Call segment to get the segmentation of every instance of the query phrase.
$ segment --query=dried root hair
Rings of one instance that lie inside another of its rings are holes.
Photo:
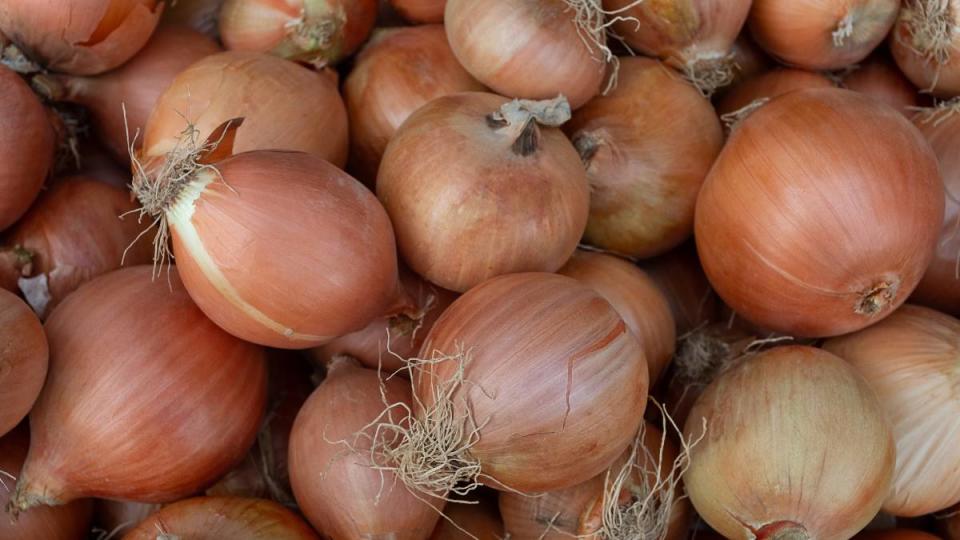
[[[346,23],[346,16],[342,7],[337,8],[338,11],[320,14],[308,14],[306,7],[302,7],[298,17],[287,22],[284,26],[288,38],[300,52],[291,59],[307,62],[317,69],[321,69],[327,66],[329,54],[337,47],[334,38]]]
[[[607,44],[608,36],[623,42],[621,38],[612,32],[612,26],[619,22],[629,22],[635,24],[637,31],[640,27],[640,21],[634,17],[625,14],[633,8],[643,3],[646,0],[635,0],[626,6],[611,10],[603,9],[602,0],[562,0],[574,13],[574,22],[580,39],[588,49],[596,61],[606,64],[610,64],[611,68],[607,83],[602,93],[605,95],[616,88],[619,69],[619,60]]]
[[[702,325],[679,337],[677,352],[673,363],[674,377],[686,389],[704,387],[721,374],[737,365],[747,358],[773,345],[795,341],[793,336],[772,336],[761,338],[744,334],[738,338],[735,333],[725,335],[714,327]]]
[[[940,68],[950,60],[953,36],[959,30],[953,20],[951,0],[914,0],[905,2],[900,17],[907,29],[910,36],[909,42],[905,40],[899,32],[895,33],[897,40],[908,47],[923,58],[927,64],[936,66],[936,72],[929,88],[923,91],[930,92],[935,88],[939,80]]]
[[[731,84],[734,80],[739,67],[732,52],[698,56],[688,59],[679,67],[687,81],[697,88],[704,97],[709,98],[718,90]]]
[[[737,126],[751,114],[763,106],[770,101],[770,97],[762,97],[754,100],[739,109],[722,114],[720,119],[728,133],[732,132]]]

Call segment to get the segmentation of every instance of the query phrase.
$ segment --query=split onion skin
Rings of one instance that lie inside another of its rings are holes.
[[[858,370],[877,393],[892,427],[897,449],[897,464],[892,489],[884,505],[884,511],[897,516],[915,517],[943,510],[960,501],[960,486],[943,480],[953,475],[960,457],[960,437],[956,433],[952,422],[960,412],[960,400],[954,391],[960,384],[960,320],[924,307],[905,305],[889,317],[877,324],[853,334],[828,340],[823,347],[846,360]]]
[[[681,336],[716,319],[719,312],[718,301],[703,271],[694,245],[692,241],[664,255],[643,262],[640,266],[655,283],[669,303],[676,326],[676,335]]]
[[[228,538],[232,540],[320,540],[319,536],[295,513],[274,502],[268,500],[233,497],[197,497],[180,501],[166,506],[146,519],[134,529],[123,536],[123,540],[157,540],[161,538],[181,538],[193,540],[219,540]]]
[[[154,282],[149,265],[115,271],[86,284],[60,304],[45,325],[50,347],[50,367],[45,386],[29,417],[32,436],[29,454],[18,482],[13,502],[21,509],[42,504],[55,505],[90,496],[146,502],[169,502],[195,492],[228,471],[251,446],[265,405],[266,371],[261,348],[238,340],[219,329],[195,307],[173,271]]]
[[[14,295],[4,290],[0,290],[0,402],[3,406],[0,410],[0,436],[9,432],[25,418],[39,395],[44,383],[48,368],[48,345],[42,325],[36,316],[25,303]]]
[[[881,102],[891,106],[899,111],[909,118],[913,116],[914,110],[920,103],[918,90],[900,71],[895,64],[884,55],[874,55],[843,79],[842,84],[845,88],[866,94]]]
[[[897,65],[913,84],[937,97],[945,99],[960,95],[960,0],[944,0],[941,5],[945,8],[938,18],[941,24],[933,24],[934,29],[941,26],[946,28],[946,35],[942,36],[942,57],[937,53],[941,47],[932,39],[928,32],[914,32],[913,20],[924,20],[917,6],[924,4],[931,13],[939,12],[936,6],[942,3],[917,0],[905,0],[891,35],[890,48]]]
[[[451,48],[463,67],[479,81],[499,94],[509,97],[540,100],[553,98],[559,93],[566,97],[574,110],[599,93],[606,76],[606,67],[595,45],[587,45],[574,22],[575,11],[563,0],[446,0],[444,23]]]
[[[699,436],[705,419],[707,434],[692,450],[691,465],[684,476],[685,488],[696,510],[710,526],[728,538],[850,538],[874,518],[889,490],[895,459],[895,446],[877,397],[860,375],[841,359],[823,350],[799,346],[784,346],[754,356],[716,378],[695,403],[685,427],[685,437]]]
[[[444,11],[447,0],[389,0],[390,5],[406,20],[412,23],[418,24],[431,23],[442,23],[444,19]]]
[[[760,107],[737,125],[706,180],[697,202],[695,236],[702,265],[715,290],[735,312],[762,328],[802,337],[824,337],[852,332],[882,319],[900,305],[915,287],[931,259],[943,214],[943,189],[935,156],[919,131],[898,112],[863,95],[844,89],[804,89],[785,94]],[[769,145],[770,132],[778,132],[778,143]]]
[[[384,150],[398,128],[414,111],[436,97],[460,92],[480,91],[484,89],[456,60],[449,45],[442,25],[424,25],[413,27],[378,29],[356,58],[353,68],[345,80],[343,91],[349,117],[350,133],[350,161],[348,169],[368,186],[374,186],[378,169]]]
[[[754,39],[771,55],[788,65],[811,70],[824,70],[839,69],[863,60],[884,40],[895,22],[900,6],[900,0],[753,0],[748,25]]]
[[[797,69],[783,68],[776,68],[745,80],[726,91],[717,106],[717,112],[722,115],[736,112],[760,99],[771,99],[789,92],[806,88],[828,88],[836,86],[830,79],[819,73]]]
[[[591,210],[584,237],[586,243],[626,256],[645,258],[663,253],[685,241],[692,234],[696,198],[704,179],[723,144],[723,133],[714,109],[698,90],[660,62],[651,59],[630,57],[621,59],[617,87],[607,95],[595,98],[578,110],[564,127],[584,161],[591,190]]]

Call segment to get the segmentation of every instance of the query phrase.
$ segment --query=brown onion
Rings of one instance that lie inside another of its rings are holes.
[[[709,102],[691,85],[658,61],[644,58],[622,58],[617,88],[606,96],[597,97],[576,112],[564,128],[570,136],[586,167],[591,190],[591,210],[584,237],[587,243],[623,255],[645,258],[665,252],[686,240],[692,232],[695,201],[701,185],[723,143],[723,133],[715,112]]]
[[[0,409],[0,436],[6,434],[21,422],[33,406],[43,386],[48,367],[48,345],[42,325],[33,312],[18,298],[5,290],[0,290],[0,401],[3,405]]]
[[[388,0],[392,7],[406,20],[415,23],[442,23],[444,19],[444,10],[447,0]]]
[[[198,31],[212,38],[216,38],[218,33],[217,23],[223,0],[178,0],[171,5],[167,5],[161,19],[161,25],[180,26],[186,26]]]
[[[748,24],[754,38],[769,54],[789,65],[810,70],[839,69],[863,60],[882,42],[895,22],[901,0],[753,0]]]
[[[94,503],[95,522],[98,528],[108,536],[113,533],[113,538],[121,538],[150,516],[161,509],[162,505],[158,504],[142,503],[126,501],[117,501],[102,499],[97,499]]]
[[[503,520],[502,522],[495,500],[482,499],[476,504],[449,504],[444,510],[444,514],[448,519],[440,519],[429,540],[500,540],[506,537]],[[515,538],[511,534],[510,538]]]
[[[897,64],[903,72],[916,86],[929,92],[936,96],[945,98],[960,95],[960,9],[960,0],[904,0],[890,40],[891,51]]]
[[[734,114],[760,100],[768,100],[795,90],[807,88],[822,88],[833,87],[834,83],[828,78],[820,73],[788,68],[777,68],[762,73],[741,82],[729,88],[717,104],[717,112],[723,115]]]
[[[460,65],[451,50],[442,25],[426,25],[414,27],[379,29],[356,58],[354,66],[345,82],[343,90],[350,121],[350,170],[369,186],[374,186],[378,169],[383,152],[399,126],[417,109],[434,98],[458,92],[483,90],[483,86],[472,78]]]
[[[197,497],[180,501],[166,506],[145,520],[124,536],[123,540],[174,540],[178,539],[203,540],[228,539],[233,540],[320,540],[319,536],[296,514],[274,502],[260,499],[232,497]]]
[[[188,495],[219,477],[241,458],[253,442],[264,405],[266,372],[261,349],[228,335],[213,324],[194,306],[175,273],[165,274],[163,280],[152,280],[150,267],[142,266],[111,272],[84,285],[65,300],[50,317],[45,327],[50,345],[50,367],[45,386],[30,415],[31,447],[10,506],[20,511],[41,505],[58,505],[89,496],[164,503]]]
[[[769,71],[774,63],[756,43],[749,37],[749,33],[743,31],[734,43],[731,51],[733,63],[736,67],[731,85],[736,84],[760,74],[766,71]]]
[[[437,98],[416,111],[398,131],[386,149],[377,180],[377,194],[393,221],[401,254],[414,271],[440,286],[460,293],[495,275],[526,271],[554,271],[560,268],[574,251],[583,232],[589,208],[588,184],[576,150],[560,130],[538,125],[555,126],[569,118],[569,109],[563,98],[542,102],[514,101],[486,93],[465,93]]]
[[[918,130],[898,112],[861,94],[841,89],[800,89],[769,101],[737,125],[707,178],[697,202],[696,241],[705,272],[719,295],[741,316],[762,327],[796,336],[821,337],[851,332],[882,319],[903,302],[916,285],[930,261],[943,215],[943,189],[934,155]],[[775,143],[768,134],[778,133]]]
[[[919,95],[917,89],[885,55],[875,54],[843,78],[842,85],[848,89],[863,93],[898,110],[907,116],[912,116],[914,108],[919,105]]]
[[[643,262],[640,266],[657,285],[669,303],[676,326],[676,335],[682,335],[717,318],[718,310],[717,299],[700,265],[695,246],[692,241],[664,255]]]
[[[880,531],[864,532],[854,537],[855,540],[940,540],[940,537],[933,535],[929,533],[916,530],[904,529],[895,529]]]
[[[879,402],[863,378],[840,358],[812,347],[784,346],[751,357],[713,381],[694,406],[684,430],[687,438],[699,436],[706,420],[707,434],[692,450],[690,467],[684,476],[685,487],[696,510],[709,525],[728,538],[754,538],[766,540],[848,538],[868,524],[879,509],[889,490],[895,459],[895,447]]]

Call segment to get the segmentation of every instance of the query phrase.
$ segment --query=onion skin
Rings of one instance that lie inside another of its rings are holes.
[[[676,326],[676,335],[680,336],[717,318],[719,312],[717,299],[700,265],[695,246],[692,241],[657,258],[644,261],[640,266],[655,283],[668,301]]]
[[[42,504],[57,506],[85,496],[147,502],[168,502],[190,494],[215,480],[240,460],[253,442],[265,403],[266,375],[262,349],[223,333],[194,306],[175,273],[153,282],[149,265],[115,271],[83,285],[57,308],[45,325],[50,347],[50,369],[42,392],[30,415],[31,447],[14,495],[13,506],[22,510]],[[105,384],[121,380],[124,385]]]
[[[0,410],[0,437],[9,432],[23,420],[32,407],[43,386],[48,367],[48,344],[41,323],[27,305],[14,295],[4,290],[0,290],[0,377],[0,402],[3,406]]]
[[[952,421],[960,411],[960,400],[954,391],[960,383],[960,320],[924,307],[905,305],[883,321],[859,332],[826,341],[824,348],[846,360],[856,368],[876,392],[892,427],[897,449],[897,464],[892,489],[882,509],[896,516],[914,517],[943,510],[960,501],[960,486],[943,480],[953,475],[960,457],[960,437],[956,434]]]
[[[723,144],[723,133],[715,112],[709,102],[688,82],[656,60],[630,57],[621,59],[617,88],[607,95],[595,98],[578,110],[564,128],[577,148],[587,168],[587,177],[591,187],[591,210],[584,237],[587,243],[623,255],[644,258],[664,253],[687,239],[693,231],[693,212],[700,187]]]
[[[940,540],[940,537],[934,535],[929,533],[915,530],[903,529],[866,532],[857,535],[854,540]]]
[[[178,26],[186,26],[194,29],[212,38],[218,38],[217,23],[222,5],[224,0],[178,0],[174,5],[167,5],[160,20],[161,25]]]
[[[161,509],[163,505],[157,504],[141,503],[125,501],[116,501],[101,499],[96,499],[94,503],[95,522],[98,528],[110,532],[117,531],[115,537],[121,538],[150,516]]]
[[[960,23],[960,1],[950,0],[935,3],[923,0],[904,0],[890,38],[890,49],[896,63],[909,80],[919,88],[923,89],[940,98],[949,98],[960,94],[960,32],[957,27]],[[934,16],[930,20],[939,24],[933,24],[934,28],[942,26],[946,29],[940,42],[925,32],[914,33],[913,20],[918,20],[922,28],[924,18],[921,5],[931,14],[938,13],[940,17]],[[945,8],[942,12],[936,8],[939,4]]]
[[[354,67],[346,79],[343,91],[349,117],[351,148],[349,170],[368,186],[374,186],[378,169],[384,150],[398,128],[413,112],[434,98],[459,92],[480,91],[484,89],[457,61],[450,48],[442,25],[426,25],[413,27],[378,29],[356,58]]]
[[[444,11],[447,0],[389,0],[390,5],[406,20],[412,23],[418,24],[431,23],[442,23],[444,19]]]
[[[147,122],[142,152],[146,158],[164,156],[174,148],[190,122],[197,131],[199,140],[204,141],[225,122],[234,118],[244,118],[244,128],[237,133],[233,149],[236,153],[265,149],[302,151],[319,155],[339,167],[345,165],[348,146],[346,110],[332,78],[273,56],[243,52],[225,52],[206,57],[181,72],[161,96]]]
[[[842,85],[847,88],[870,96],[879,101],[887,104],[909,117],[913,116],[914,108],[920,104],[918,90],[900,71],[889,59],[882,55],[874,55],[842,80]]]
[[[836,86],[831,80],[822,74],[798,69],[782,68],[777,68],[748,79],[730,88],[718,103],[717,112],[722,115],[735,112],[751,104],[756,100],[765,98],[770,99],[792,91],[807,88],[828,88]]]
[[[588,46],[574,23],[574,10],[563,0],[446,0],[444,23],[451,48],[462,65],[479,81],[501,95],[529,99],[550,99],[559,93],[567,98],[572,109],[580,107],[599,92],[607,69],[595,45]]]
[[[839,69],[863,60],[882,42],[895,22],[900,5],[900,0],[753,0],[748,25],[755,41],[771,55],[788,65],[811,70]]]
[[[755,42],[749,37],[749,33],[743,31],[734,43],[730,53],[733,55],[733,60],[737,68],[734,74],[732,85],[736,84],[770,70],[775,64]]]
[[[890,485],[895,458],[895,448],[878,399],[864,380],[839,357],[812,347],[789,346],[778,347],[748,359],[712,382],[696,403],[685,426],[685,437],[698,436],[706,419],[707,434],[692,450],[691,464],[684,477],[687,493],[702,519],[727,538],[849,538],[869,523],[878,511]]]
[[[706,180],[697,202],[695,236],[703,267],[714,288],[731,308],[750,322],[773,331],[801,337],[825,337],[851,332],[880,320],[899,306],[913,290],[931,259],[943,214],[943,190],[935,157],[920,132],[899,113],[860,94],[843,89],[804,89],[785,94],[760,107],[737,125]],[[765,144],[771,131],[779,134],[777,145]]]
[[[440,519],[429,540],[432,540],[498,540],[504,538],[505,530],[496,504],[482,499],[478,504],[450,504],[445,507],[444,514],[459,527],[470,533],[472,537],[462,532],[445,519]]]
[[[124,540],[156,540],[168,537],[196,540],[216,540],[228,538],[232,540],[320,540],[319,536],[296,514],[272,501],[234,497],[196,497],[171,504],[158,511],[124,536]]]

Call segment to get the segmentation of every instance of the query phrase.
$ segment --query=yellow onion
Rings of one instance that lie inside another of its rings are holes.
[[[676,326],[676,334],[680,336],[717,318],[718,310],[718,301],[700,265],[695,246],[692,241],[664,255],[643,262],[640,266],[655,283],[668,301]]]
[[[718,294],[738,315],[763,328],[801,337],[823,337],[851,332],[878,321],[898,307],[916,286],[932,257],[943,214],[943,190],[936,159],[920,132],[895,110],[854,91],[829,88],[810,88],[787,93],[760,107],[737,125],[707,178],[697,201],[695,236],[704,270]]]
[[[500,540],[506,537],[503,522],[494,499],[481,499],[475,504],[449,504],[444,510],[444,514],[448,519],[440,519],[429,540]]]
[[[166,7],[160,21],[161,25],[178,26],[186,26],[198,31],[212,38],[216,38],[218,33],[217,23],[223,0],[177,0]]]
[[[900,0],[753,0],[748,23],[751,33],[758,44],[774,57],[791,66],[813,70],[842,68],[863,60],[882,42],[895,22],[900,5]]]
[[[915,108],[919,105],[919,95],[917,89],[885,55],[875,54],[847,75],[842,78],[842,84],[845,88],[866,94],[881,102],[885,103],[898,110],[908,117],[912,116]]]
[[[713,381],[693,407],[685,428],[686,437],[698,437],[706,420],[706,436],[692,449],[690,466],[683,478],[688,495],[698,513],[710,526],[728,538],[752,538],[774,540],[849,538],[872,520],[887,495],[894,467],[895,447],[883,411],[872,389],[852,367],[834,355],[812,347],[784,346],[753,356]]]
[[[274,502],[260,499],[233,497],[196,497],[179,501],[166,506],[146,519],[124,536],[124,540],[228,539],[233,540],[320,540],[319,536],[295,513]]]
[[[606,96],[597,97],[575,112],[571,120],[564,126],[586,167],[591,190],[591,210],[584,237],[586,242],[606,250],[633,257],[650,257],[665,252],[686,240],[693,231],[693,212],[700,187],[723,143],[722,129],[712,106],[695,88],[658,61],[644,58],[622,58],[617,88]]]
[[[758,74],[730,87],[724,94],[717,104],[717,112],[722,115],[733,114],[744,109],[759,100],[768,100],[792,91],[807,88],[822,88],[833,87],[834,83],[828,78],[820,73],[788,68],[778,68]]]
[[[389,0],[390,5],[405,19],[413,23],[441,23],[444,19],[444,10],[447,0]]]
[[[946,98],[960,94],[960,31],[960,0],[904,0],[890,39],[891,52],[898,66],[914,85],[939,97]]]
[[[0,290],[0,402],[3,406],[0,410],[0,437],[9,432],[26,417],[41,391],[48,369],[48,345],[43,328],[37,317],[23,301],[7,291]]]

